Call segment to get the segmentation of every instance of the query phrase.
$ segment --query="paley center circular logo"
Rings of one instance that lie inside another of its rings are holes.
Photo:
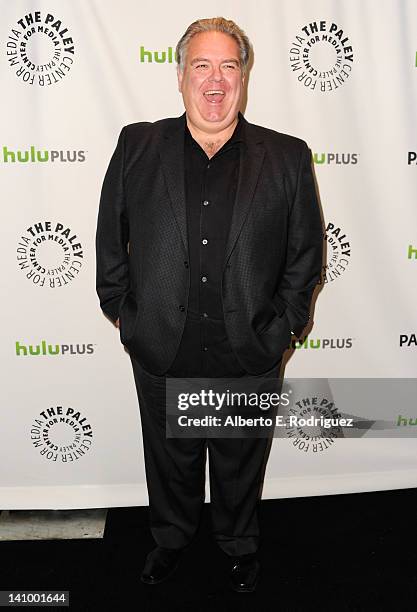
[[[6,56],[9,64],[19,79],[25,83],[42,87],[48,86],[59,82],[68,74],[74,64],[75,48],[73,38],[67,25],[55,14],[40,10],[29,12],[18,19],[9,32],[6,44]]]
[[[17,245],[17,261],[19,267],[29,281],[34,285],[53,289],[67,285],[77,277],[83,265],[84,257],[82,244],[74,230],[62,222],[40,221],[28,227],[23,235],[21,235]]]
[[[331,282],[339,278],[349,265],[351,256],[351,248],[349,240],[342,228],[331,222],[327,224],[324,236],[325,245],[327,246],[326,261],[322,269],[322,275],[320,284]]]
[[[71,407],[54,406],[40,412],[33,421],[30,432],[30,438],[33,445],[44,458],[50,461],[67,463],[75,461],[83,457],[91,448],[93,440],[93,430],[85,415],[78,410]]]
[[[314,396],[310,397],[304,397],[298,401],[294,401],[292,405],[288,410],[288,414],[285,419],[286,425],[286,435],[291,439],[293,446],[301,452],[310,453],[315,453],[322,452],[332,447],[336,438],[344,437],[342,429],[339,424],[341,417],[332,399],[324,396]]]
[[[290,67],[301,84],[309,90],[318,91],[323,93],[333,91],[342,86],[351,75],[354,55],[350,40],[343,27],[337,23],[325,20],[317,20],[304,25],[296,35],[291,44],[289,55]]]

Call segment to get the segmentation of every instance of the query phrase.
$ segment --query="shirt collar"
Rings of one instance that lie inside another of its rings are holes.
[[[222,150],[226,147],[233,146],[238,143],[245,143],[245,134],[244,123],[242,115],[239,110],[238,117],[238,122],[230,139],[224,143],[220,150]],[[201,146],[197,143],[192,136],[187,124],[186,117],[184,122],[185,126],[185,137],[188,143],[195,144],[199,147]]]

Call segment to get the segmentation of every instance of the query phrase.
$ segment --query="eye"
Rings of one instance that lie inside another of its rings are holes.
[[[207,63],[198,63],[200,64],[196,64],[195,67],[197,69],[205,69],[209,66],[208,65]]]
[[[228,70],[233,70],[237,69],[237,66],[234,64],[225,64],[222,66]]]

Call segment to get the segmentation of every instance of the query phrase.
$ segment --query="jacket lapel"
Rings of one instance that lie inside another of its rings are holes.
[[[183,241],[185,252],[188,253],[187,229],[185,194],[184,157],[185,112],[181,117],[175,120],[162,136],[159,146],[159,153],[174,216]],[[251,124],[246,121],[242,115],[241,119],[244,123],[245,140],[246,144],[241,151],[238,183],[230,228],[226,246],[224,263],[224,267],[230,256],[248,213],[253,200],[254,193],[262,166],[265,152],[261,140],[253,133]]]
[[[161,163],[167,186],[173,212],[184,246],[186,254],[188,252],[186,210],[185,195],[184,160],[184,142],[185,120],[185,112],[181,117],[177,118],[163,134],[159,146],[159,151]]]
[[[225,251],[224,268],[227,263],[242,228],[251,206],[262,166],[265,152],[261,139],[257,138],[253,134],[251,125],[242,117],[241,119],[244,123],[246,144],[241,151],[238,183],[230,228]]]

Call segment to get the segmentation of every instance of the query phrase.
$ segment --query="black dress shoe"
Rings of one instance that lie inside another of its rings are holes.
[[[174,572],[178,565],[179,559],[181,555],[182,549],[170,549],[159,547],[157,547],[148,554],[144,568],[141,575],[141,581],[147,584],[157,584],[162,582],[168,578]]]
[[[252,555],[243,555],[243,556],[235,558],[230,577],[232,589],[237,592],[251,592],[255,591],[259,579],[260,569],[260,562]]]

